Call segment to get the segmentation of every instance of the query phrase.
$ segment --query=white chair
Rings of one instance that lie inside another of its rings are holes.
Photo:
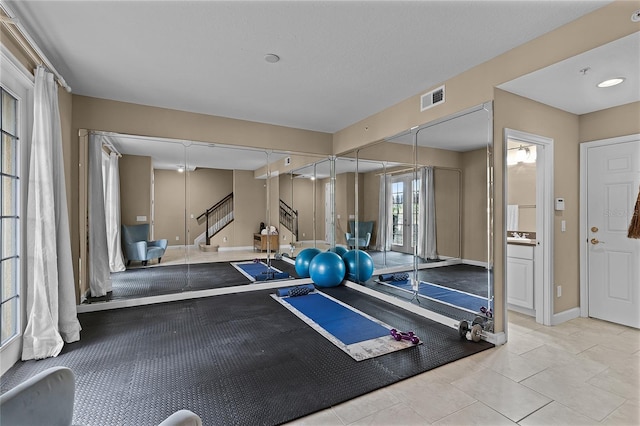
[[[71,370],[66,367],[52,367],[28,379],[0,396],[0,426],[65,426],[72,425],[75,393],[75,378]],[[202,426],[201,418],[193,412],[183,409],[174,413],[162,422],[159,426]]]

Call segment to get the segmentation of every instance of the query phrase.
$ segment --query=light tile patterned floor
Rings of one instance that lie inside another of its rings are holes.
[[[489,350],[422,374],[293,422],[289,425],[505,425],[509,424],[532,425],[640,425],[640,330],[593,319],[580,318],[552,327],[540,326],[531,317],[509,312],[509,341],[506,345]]]

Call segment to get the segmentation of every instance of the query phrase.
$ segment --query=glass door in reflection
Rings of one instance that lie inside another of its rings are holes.
[[[392,222],[393,237],[391,249],[399,252],[413,254],[415,243],[417,239],[417,231],[419,204],[419,180],[413,178],[413,174],[405,174],[392,177],[391,184],[392,201],[390,218]]]

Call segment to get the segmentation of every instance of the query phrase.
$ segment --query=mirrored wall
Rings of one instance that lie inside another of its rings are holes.
[[[312,191],[302,185],[311,179],[291,178],[293,168],[315,163],[326,157],[188,141],[155,138],[91,131],[81,140],[83,164],[81,193],[84,197],[85,222],[80,225],[86,249],[81,255],[80,287],[87,303],[134,299],[246,284],[257,279],[231,263],[257,262],[284,273],[287,266],[277,259],[284,255],[292,256],[292,247],[310,245],[316,233],[315,206],[307,197]],[[287,271],[295,278],[292,265]]]
[[[284,262],[309,246],[324,250],[337,246],[365,251],[372,258],[375,272],[370,279],[356,280],[364,285],[455,318],[478,312],[482,306],[491,310],[493,294],[490,225],[492,216],[490,158],[492,135],[492,104],[484,104],[444,119],[419,126],[338,157],[312,155],[224,145],[96,132],[90,132],[84,143],[98,145],[105,212],[110,204],[120,205],[101,219],[107,222],[117,215],[120,225],[107,232],[108,241],[127,238],[126,229],[146,225],[146,239],[164,246],[147,259],[123,251],[121,265],[91,245],[92,223],[98,216],[87,201],[84,241],[88,242],[83,264],[88,266],[93,256],[109,258],[104,294],[88,298],[90,302],[138,298],[215,288],[210,277],[215,276],[222,286],[245,285],[248,278],[229,263],[260,261],[296,278],[293,262]],[[420,294],[425,283],[478,297],[471,308],[455,300],[442,302]],[[85,294],[91,295],[91,280],[101,279],[87,266],[81,274]],[[384,276],[407,277],[404,287],[379,279]],[[88,160],[85,175],[87,200],[92,189]],[[114,156],[117,160],[118,174],[109,171]]]
[[[346,244],[345,235],[357,233],[358,246],[373,258],[375,266],[374,277],[362,284],[454,318],[473,317],[493,308],[493,289],[491,235],[492,216],[490,158],[493,135],[492,106],[487,103],[445,118],[413,128],[394,136],[362,148],[337,160],[337,164],[356,161],[356,169],[340,175],[340,167],[336,167],[336,232],[338,244]]]

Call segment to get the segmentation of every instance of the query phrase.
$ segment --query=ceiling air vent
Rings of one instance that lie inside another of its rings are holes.
[[[421,112],[426,110],[445,101],[445,85],[440,87],[422,95],[420,100],[421,106]]]

